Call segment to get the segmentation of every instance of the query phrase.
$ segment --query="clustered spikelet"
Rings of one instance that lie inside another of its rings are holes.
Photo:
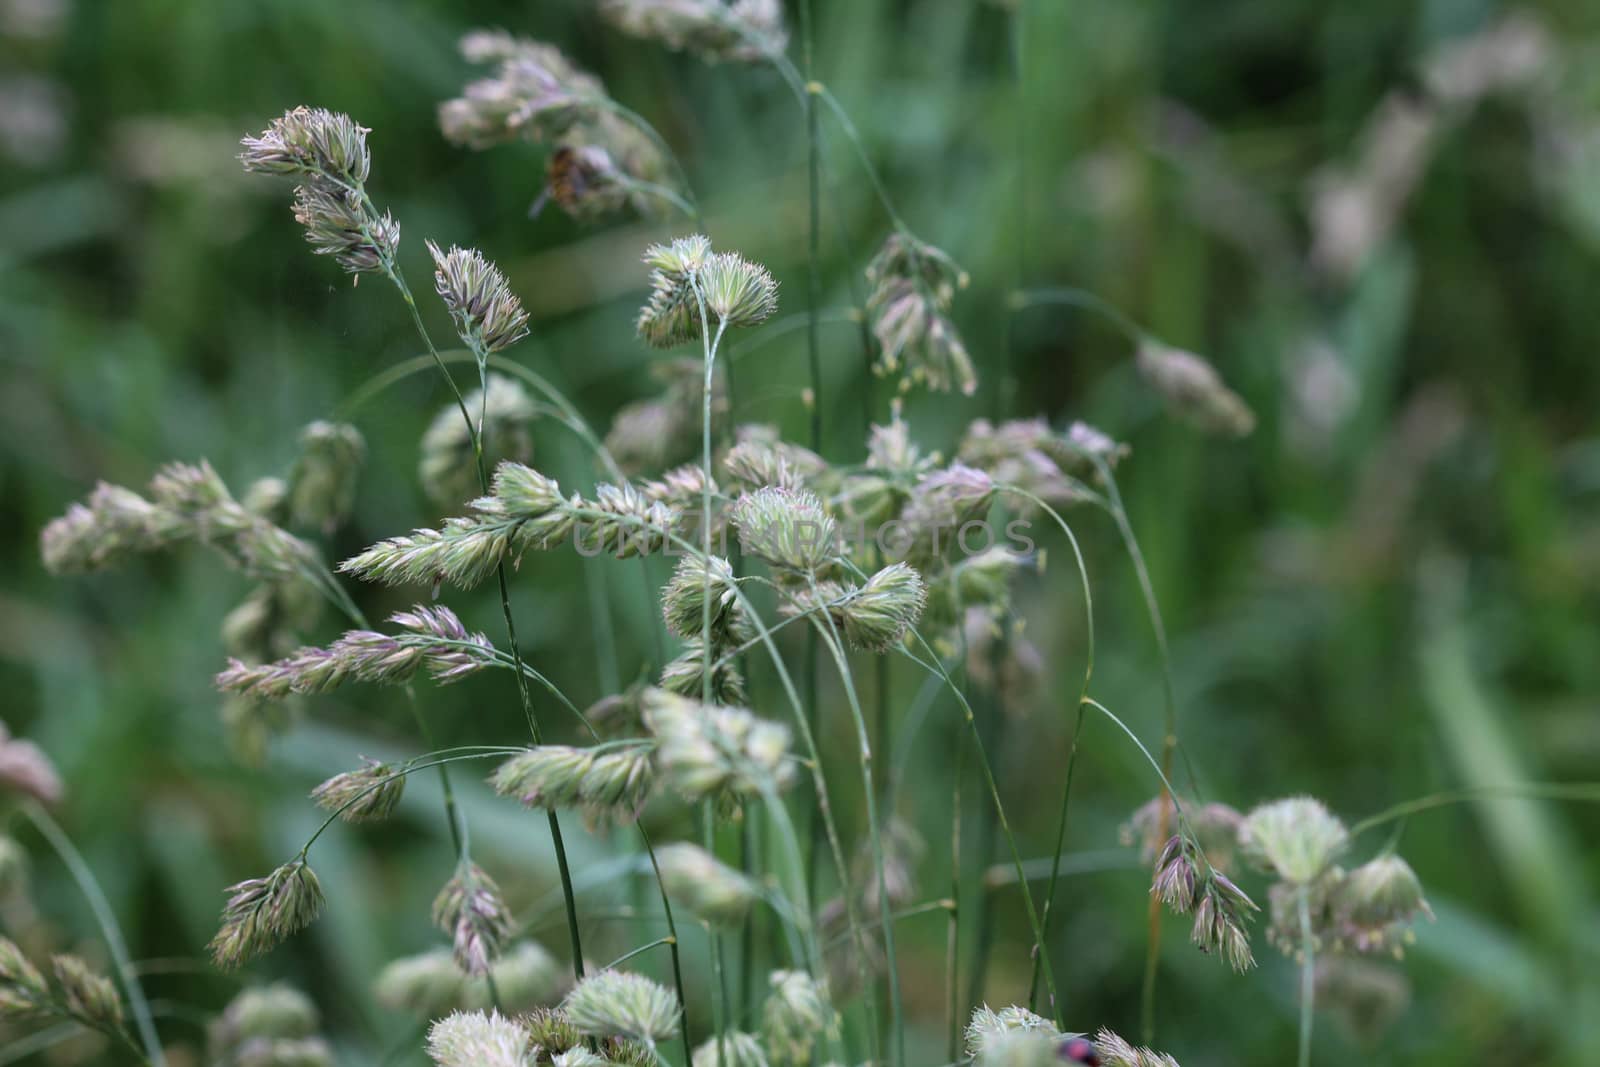
[[[653,554],[661,550],[680,524],[681,515],[677,509],[651,498],[631,484],[616,485],[601,483],[596,486],[594,502],[582,506],[595,513],[584,515],[580,543],[587,551],[608,551],[619,559]]]
[[[311,799],[320,807],[351,823],[379,821],[390,817],[404,793],[406,775],[396,767],[374,760],[364,760],[364,766],[358,770],[340,773],[322,782],[312,790]]]
[[[1170,1056],[1146,1048],[1136,1047],[1108,1029],[1103,1028],[1095,1034],[1094,1045],[1100,1057],[1108,1067],[1179,1067],[1178,1062]]]
[[[1343,823],[1320,802],[1310,797],[1294,797],[1258,806],[1245,817],[1238,830],[1241,850],[1250,861],[1274,873],[1285,882],[1298,886],[1310,885],[1326,872],[1348,846],[1349,834]]]
[[[456,963],[451,949],[440,948],[393,961],[385,966],[373,983],[375,1000],[391,1009],[432,1018],[453,1010],[471,1011],[488,1009],[495,1000],[491,989],[498,994],[500,1007],[509,1012],[526,1011],[558,999],[563,986],[563,966],[536,941],[524,940],[512,944],[490,967],[485,977],[466,976]]]
[[[10,794],[31,798],[45,804],[56,804],[64,794],[62,782],[53,762],[36,744],[30,741],[13,737],[4,722],[0,720],[0,799]]]
[[[324,898],[318,879],[302,856],[272,871],[268,876],[239,882],[227,890],[229,897],[223,909],[219,931],[209,944],[217,965],[233,970],[250,958],[270,949],[314,920],[322,909]]]
[[[759,896],[758,888],[744,875],[722,863],[703,848],[689,843],[674,843],[656,849],[656,858],[662,886],[669,897],[696,917],[714,925],[730,926],[741,922]]]
[[[1351,870],[1339,883],[1332,896],[1332,906],[1339,943],[1359,953],[1391,951],[1398,955],[1404,942],[1411,936],[1411,925],[1419,915],[1433,918],[1432,910],[1425,898],[1420,881],[1410,866],[1398,856],[1389,854],[1380,856]]]
[[[51,1014],[49,987],[43,975],[26,957],[15,943],[0,936],[0,1019],[27,1019]]]
[[[222,1067],[332,1067],[333,1057],[327,1043],[316,1034],[319,1023],[318,1013],[309,999],[288,985],[280,983],[271,986],[247,989],[234,999],[208,1029],[208,1049],[211,1061]]]
[[[1365,954],[1383,952],[1402,955],[1404,945],[1413,938],[1412,925],[1419,915],[1432,917],[1416,872],[1401,858],[1388,852],[1348,871],[1336,862],[1346,849],[1351,837],[1341,821],[1312,797],[1294,797],[1261,805],[1246,816],[1238,831],[1242,854],[1280,880],[1269,888],[1271,918],[1267,939],[1286,953],[1299,956],[1304,951],[1307,934],[1301,923],[1302,904],[1310,923],[1309,937],[1314,947]]]
[[[651,293],[637,320],[638,335],[653,347],[667,348],[702,338],[702,303],[706,320],[713,326],[748,327],[766,320],[777,308],[777,285],[766,269],[734,253],[713,253],[709,239],[699,234],[648,248],[643,260],[651,269]]]
[[[686,556],[678,564],[671,579],[662,591],[663,612],[668,630],[681,637],[692,638],[701,636],[706,617],[705,608],[708,596],[711,604],[710,619],[712,641],[722,645],[738,646],[752,640],[755,634],[744,605],[738,598],[737,584],[732,567],[726,559],[714,555],[707,560],[698,556]]]
[[[516,797],[526,806],[550,809],[580,807],[597,822],[607,818],[631,820],[642,806],[653,780],[649,744],[633,744],[625,746],[588,749],[557,745],[541,745],[502,762],[489,781],[498,794]]]
[[[1197,355],[1147,339],[1139,347],[1136,361],[1141,377],[1162,398],[1173,413],[1207,432],[1234,437],[1246,437],[1255,427],[1255,416],[1246,403],[1226,385],[1213,366]]]
[[[322,176],[358,185],[366,181],[370,167],[370,154],[366,141],[368,130],[344,114],[301,106],[293,109],[276,119],[257,137],[246,136],[241,141],[244,151],[238,156],[247,172],[286,176]]]
[[[837,1031],[837,1019],[829,1003],[826,988],[806,972],[797,970],[778,970],[769,975],[769,993],[763,1007],[762,1032],[773,1067],[802,1067],[811,1063],[813,1050],[819,1037]]]
[[[331,256],[349,274],[386,272],[393,262],[400,238],[400,227],[387,212],[380,216],[374,213],[359,194],[340,186],[319,182],[312,182],[295,188],[292,209],[295,221],[305,228],[306,238],[314,254]]]
[[[478,251],[452,246],[446,253],[430,240],[426,245],[434,261],[436,290],[450,313],[462,342],[479,356],[504,350],[527,336],[529,317],[501,271]]]
[[[947,316],[956,290],[967,285],[967,275],[943,252],[901,231],[890,235],[867,267],[866,276],[872,289],[867,302],[869,322],[880,349],[873,369],[880,375],[902,374],[901,389],[919,385],[938,392],[955,388],[970,397],[977,389],[975,367],[952,321]]]
[[[1195,915],[1190,939],[1203,953],[1218,953],[1235,971],[1243,972],[1255,965],[1245,926],[1247,916],[1258,909],[1252,900],[1230,879],[1207,862],[1203,871],[1199,863],[1202,855],[1188,836],[1177,834],[1171,837],[1156,858],[1151,892],[1176,913]]]
[[[1127,453],[1129,448],[1082,421],[1072,423],[1064,434],[1054,431],[1043,418],[1017,419],[995,424],[980,418],[967,427],[956,456],[963,463],[986,471],[997,482],[1024,490],[1054,507],[1062,507],[1092,497],[1085,480],[1099,480],[1096,459],[1113,468]],[[1021,498],[1013,504],[1025,513],[1034,507],[1031,502]]]
[[[729,1031],[709,1037],[692,1052],[691,1067],[769,1067],[769,1060],[758,1039],[753,1035],[740,1031]]]
[[[658,41],[670,49],[693,52],[709,62],[734,60],[755,61],[784,53],[788,39],[780,0],[602,0],[601,12],[617,29],[634,36]]]
[[[289,695],[325,692],[351,682],[387,685],[405,684],[424,668],[437,683],[454,682],[493,663],[495,652],[486,635],[469,632],[454,613],[443,605],[421,606],[392,615],[389,620],[405,630],[395,635],[363,630],[349,631],[327,648],[303,648],[283,659],[260,665],[248,665],[236,659],[214,678],[220,690],[261,699],[281,699]]]
[[[433,1023],[427,1035],[427,1053],[439,1067],[527,1067],[530,1033],[519,1023],[501,1016],[497,1011],[455,1012]]]
[[[696,278],[708,311],[717,320],[729,327],[748,327],[761,324],[777,310],[777,284],[765,267],[749,261],[735,253],[721,252],[713,254],[699,270]]]
[[[838,612],[847,641],[856,649],[877,653],[887,652],[900,644],[909,629],[915,625],[927,601],[927,589],[919,573],[905,563],[894,563],[876,572],[839,607]]]
[[[663,667],[657,682],[661,689],[680,696],[698,698],[702,695],[706,672],[711,672],[711,697],[717,704],[738,705],[745,702],[746,694],[744,679],[738,668],[733,651],[715,643],[708,647],[698,637],[685,639],[681,653]]]
[[[799,445],[779,439],[775,427],[753,424],[738,427],[736,431],[736,445],[722,457],[722,468],[734,485],[746,489],[773,487],[795,490],[804,488],[827,470],[827,463],[814,452]]]
[[[784,789],[793,780],[793,769],[787,761],[790,737],[786,726],[762,720],[742,708],[707,705],[657,688],[643,693],[642,706],[645,725],[658,742],[657,762],[662,778],[692,802],[724,791],[738,796],[757,796],[766,788]]]
[[[479,30],[462,37],[459,50],[470,62],[495,65],[490,75],[467,84],[461,96],[440,105],[438,119],[445,138],[453,143],[479,150],[518,140],[552,144],[548,165],[547,195],[573,217],[588,220],[612,213],[627,205],[648,213],[654,202],[643,184],[660,185],[665,180],[666,160],[650,136],[617,113],[598,77],[582,70],[553,46],[500,32]]]
[[[1013,1005],[995,1011],[984,1005],[975,1009],[964,1032],[965,1048],[974,1063],[988,1067],[1009,1067],[1013,1064],[1024,1065],[1049,1063],[1063,1034],[1050,1021],[1025,1008]]]
[[[495,882],[478,865],[468,862],[462,864],[436,897],[433,906],[433,918],[436,925],[452,937],[455,962],[466,974],[477,977],[488,973],[491,961],[499,955],[501,944],[512,930],[512,920]]]
[[[577,519],[574,512],[586,505],[578,498],[562,501],[557,483],[520,464],[506,462],[497,469],[490,495],[471,501],[468,516],[447,519],[440,530],[418,529],[408,536],[388,539],[341,563],[338,570],[368,580],[391,584],[430,584],[442,581],[469,589],[494,573],[506,559],[515,563],[528,548],[549,549],[561,544],[573,533]],[[662,506],[653,508],[640,498],[635,510],[643,515],[638,522],[668,525],[676,521],[676,514]],[[614,530],[624,525],[618,517],[607,529]]]
[[[101,483],[82,504],[73,504],[64,515],[48,524],[41,534],[41,554],[47,569],[56,574],[86,572],[118,565],[131,556],[193,541],[212,545],[253,578],[277,581],[299,575],[316,557],[311,547],[237,501],[208,462],[193,464],[173,463],[162,468],[150,482],[148,499],[128,489]]]
[[[778,568],[802,575],[814,575],[839,554],[839,534],[836,524],[816,495],[810,492],[766,486],[741,496],[732,509],[731,518],[744,551]]]
[[[598,1037],[621,1037],[652,1044],[676,1035],[679,1024],[680,1008],[671,992],[659,984],[641,975],[608,969],[594,973],[578,983],[563,1001],[562,1008],[570,1022],[582,1034]]]
[[[306,426],[299,436],[300,452],[286,485],[287,505],[290,521],[298,525],[330,531],[346,518],[353,508],[360,469],[365,460],[366,448],[362,434],[351,424],[318,420]]]
[[[460,406],[452,402],[440,408],[422,437],[418,470],[419,480],[430,501],[442,507],[456,507],[478,494],[480,487],[471,430],[461,417]],[[537,408],[521,384],[501,374],[489,373],[486,389],[474,389],[463,398],[463,405],[478,428],[486,466],[491,470],[507,460],[525,464],[533,458],[533,443],[531,425]]]
[[[111,1031],[121,1028],[123,1020],[123,1005],[115,984],[107,977],[94,971],[79,957],[67,955],[56,955],[51,958],[51,968],[56,988],[68,1014],[104,1031]]]
[[[379,215],[363,189],[370,170],[370,153],[365,139],[369,131],[344,114],[299,106],[273,122],[260,136],[242,138],[243,151],[239,158],[248,172],[299,177],[304,182],[294,190],[293,213],[316,253],[331,255],[350,274],[390,271],[399,239],[399,227],[387,212]]]

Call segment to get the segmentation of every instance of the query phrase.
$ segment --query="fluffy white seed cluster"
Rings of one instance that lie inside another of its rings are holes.
[[[523,1026],[492,1011],[487,1013],[479,1012],[457,1012],[435,1022],[428,1031],[427,1052],[438,1067],[528,1067],[529,1033]]]
[[[592,974],[577,984],[563,1001],[562,1009],[570,1022],[582,1034],[599,1037],[623,1037],[651,1045],[676,1035],[680,1020],[680,1009],[672,993],[661,985],[641,975],[608,969]]]

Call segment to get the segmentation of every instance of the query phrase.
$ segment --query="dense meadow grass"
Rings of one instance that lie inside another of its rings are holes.
[[[1569,1065],[1600,1063],[1600,422],[1600,192],[1600,12],[1586,4],[1162,4],[1091,0],[611,0],[502,4],[0,0],[0,795],[0,1064],[664,1064]]]

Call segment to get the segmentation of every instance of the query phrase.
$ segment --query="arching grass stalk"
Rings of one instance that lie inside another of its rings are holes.
[[[1386,824],[1429,810],[1485,798],[1542,799],[1600,803],[1600,782],[1568,783],[1551,783],[1532,782],[1480,786],[1438,792],[1400,803],[1352,824],[1350,831],[1352,837]]]
[[[869,839],[877,881],[877,894],[888,977],[894,1063],[903,1065],[905,1061],[905,1038],[900,983],[888,891],[885,881],[885,860],[872,764],[871,741],[841,637],[830,614],[824,613],[814,620],[814,625],[821,634],[838,671],[857,730],[861,771],[868,825]],[[814,579],[808,575],[808,583],[813,600],[820,595]]]
[[[65,832],[40,804],[30,801],[21,809],[61,859],[93,912],[113,961],[143,1049],[142,1058],[152,1067],[166,1067],[164,1052],[154,1026],[150,1005],[135,972],[125,940],[108,901],[87,863]]]
[[[1047,935],[1058,881],[1059,865],[1065,843],[1071,792],[1085,715],[1085,700],[1088,696],[1095,662],[1095,629],[1092,590],[1081,546],[1070,527],[1055,509],[1035,494],[1017,487],[1001,486],[1000,490],[1028,500],[1048,514],[1061,530],[1070,544],[1082,586],[1086,631],[1085,669],[1070,746],[1050,878],[1044,896],[1041,925],[1043,933]],[[1036,1008],[1041,961],[1035,957],[1029,987],[1029,1010]]]
[[[385,273],[398,290],[409,311],[416,331],[457,401],[472,444],[480,489],[487,494],[489,483],[481,433],[474,425],[458,387],[433,342],[422,320],[414,297],[397,263],[386,258],[384,264]],[[571,874],[557,813],[553,810],[546,813],[568,912],[569,939],[574,977],[580,980],[584,977],[583,955],[574,894],[571,890]],[[495,567],[509,650],[519,666],[522,658],[516,631],[505,565],[502,561]],[[518,693],[530,734],[535,744],[542,743],[542,733],[535,715],[527,682],[520,669],[516,673]],[[474,352],[486,398],[487,352]]]

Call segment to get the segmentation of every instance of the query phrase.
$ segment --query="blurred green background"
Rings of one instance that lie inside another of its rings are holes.
[[[950,451],[974,416],[1083,417],[1133,445],[1122,485],[1171,633],[1183,737],[1205,795],[1244,807],[1282,794],[1312,792],[1351,820],[1435,789],[1595,778],[1600,764],[1600,77],[1600,4],[1553,4],[1026,0],[1022,12],[963,0],[817,0],[816,72],[850,111],[906,222],[971,272],[954,310],[983,380],[975,399],[911,395],[905,411],[922,446]],[[237,984],[201,963],[225,886],[288,858],[318,821],[306,791],[356,758],[418,751],[410,719],[392,691],[351,689],[317,701],[261,768],[242,768],[227,751],[209,678],[223,661],[217,623],[248,585],[200,549],[85,578],[50,580],[38,564],[37,531],[100,478],[139,488],[164,460],[208,458],[236,490],[291,463],[297,430],[418,349],[402,305],[379,277],[359,286],[306,251],[281,184],[239,172],[236,139],[299,102],[347,111],[372,129],[373,196],[402,223],[402,259],[426,296],[424,238],[473,245],[504,267],[534,315],[534,336],[509,354],[560,384],[596,426],[651,390],[652,354],[632,338],[645,243],[688,231],[686,221],[622,219],[592,228],[528,208],[543,186],[543,150],[529,145],[469,154],[443,142],[434,108],[477,74],[454,51],[465,29],[493,25],[555,43],[658,127],[683,160],[716,242],[768,265],[783,284],[783,315],[805,310],[805,141],[800,109],[770,67],[707,64],[610,30],[589,4],[344,0],[0,0],[0,718],[56,758],[69,787],[60,815],[105,884],[138,958],[176,961],[148,980],[171,1042],[199,1046],[193,1015],[224,1004]],[[1404,962],[1410,1006],[1376,1035],[1320,1019],[1317,1062],[1600,1064],[1600,823],[1591,809],[1495,799],[1415,816],[1400,841],[1438,912]],[[344,1063],[419,1062],[418,1031],[373,1004],[368,980],[386,960],[436,944],[426,906],[452,866],[433,781],[416,779],[398,823],[329,833],[313,857],[331,901],[325,918],[249,971],[294,979],[315,994]],[[1147,876],[1117,845],[1117,826],[1154,786],[1135,749],[1091,719],[1067,848],[1106,868],[1063,880],[1053,949],[1070,1025],[1137,1033]],[[1027,856],[1049,854],[1082,653],[1081,608],[1066,546],[1047,536],[1049,567],[1020,603],[1050,673],[1036,698],[995,731],[1000,778]],[[1295,1042],[1293,965],[1260,942],[1260,970],[1240,978],[1192,950],[1169,919],[1158,1002],[1158,1043],[1187,1066],[1286,1063]],[[1088,288],[1169,342],[1207,355],[1260,415],[1251,438],[1217,442],[1165,419],[1135,376],[1127,340],[1102,319],[1057,306],[1007,311],[1016,287]],[[325,547],[330,559],[439,517],[416,486],[417,439],[446,396],[434,375],[416,375],[354,415],[371,448],[355,519]],[[1097,591],[1097,694],[1154,744],[1162,710],[1153,639],[1113,526],[1087,510],[1076,516]],[[526,654],[583,704],[607,693],[591,639],[589,569],[554,555],[527,560],[513,585]],[[827,122],[823,306],[844,309],[888,223],[837,126]],[[897,809],[923,832],[922,896],[947,894],[955,713],[946,701],[917,740]],[[475,849],[527,915],[554,885],[543,820],[468,786]],[[883,420],[890,387],[864,384],[858,331],[832,322],[823,329],[825,454],[849,462],[863,454],[863,394]],[[804,332],[793,331],[740,361],[740,416],[806,437]],[[914,1064],[943,1062],[944,921],[927,915],[901,927]],[[519,742],[522,717],[505,676],[421,693],[442,742]],[[625,684],[656,658],[638,565],[612,565],[605,576]],[[1029,938],[1014,891],[1000,888],[985,996],[997,1005],[1026,997]],[[93,944],[93,923],[56,862],[21,830],[36,859],[36,904],[65,944]],[[594,476],[569,434],[540,422],[535,463],[582,487]],[[852,739],[834,691],[823,689],[827,743],[845,769]],[[473,625],[498,636],[497,605],[483,593],[448,598]],[[647,938],[609,925],[592,932],[590,955],[603,962]],[[569,820],[580,878],[610,846]],[[406,605],[409,592],[359,588],[370,616]],[[756,670],[755,706],[781,717],[771,676]],[[967,779],[968,845],[981,837],[976,779]],[[844,784],[842,821],[859,835],[859,794]],[[919,683],[900,663],[891,682],[903,707]],[[541,933],[559,953],[565,938],[555,913]],[[449,324],[430,296],[423,311],[442,337]],[[990,859],[966,855],[969,893]]]

